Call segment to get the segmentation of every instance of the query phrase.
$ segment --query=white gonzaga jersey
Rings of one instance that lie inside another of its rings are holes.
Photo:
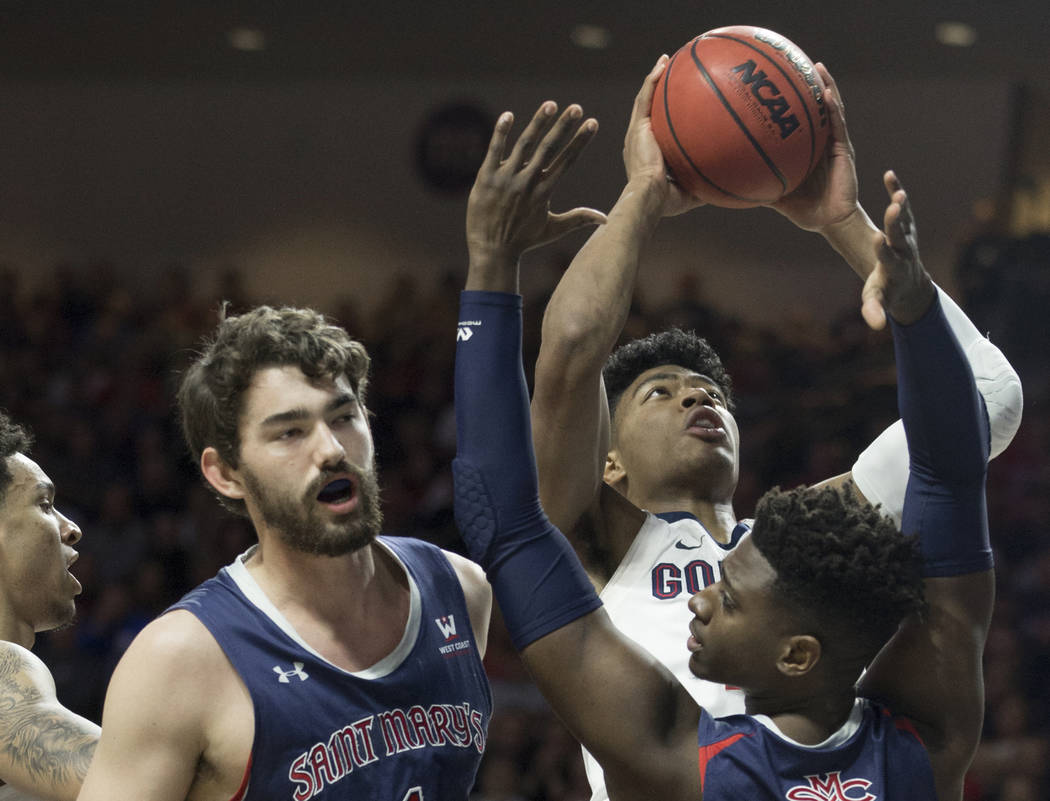
[[[646,513],[646,518],[627,553],[600,594],[606,610],[614,624],[667,667],[686,688],[695,700],[714,717],[744,713],[744,694],[739,690],[699,679],[689,671],[688,626],[693,616],[687,605],[692,595],[720,579],[722,561],[750,529],[750,521],[737,523],[729,543],[723,544],[714,539],[693,515],[686,513],[669,513],[657,515]],[[583,753],[587,777],[592,789],[592,801],[608,801],[602,769],[585,749]]]

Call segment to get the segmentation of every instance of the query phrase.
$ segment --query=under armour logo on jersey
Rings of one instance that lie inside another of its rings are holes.
[[[442,635],[446,641],[453,639],[457,636],[456,627],[453,614],[444,617],[436,618],[435,621]]]
[[[843,781],[840,772],[831,772],[822,778],[818,775],[805,776],[808,785],[798,785],[788,790],[785,797],[788,801],[876,801],[877,797],[867,791],[873,782],[862,778],[856,778]]]
[[[299,662],[293,662],[293,669],[288,671],[283,670],[280,666],[274,665],[273,670],[278,676],[278,683],[290,683],[291,676],[297,676],[301,681],[305,681],[309,676],[303,669],[305,663]]]

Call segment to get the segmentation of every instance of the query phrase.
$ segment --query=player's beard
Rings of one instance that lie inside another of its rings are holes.
[[[261,518],[268,528],[276,530],[284,543],[295,550],[313,555],[338,556],[353,552],[371,543],[381,531],[382,523],[377,472],[374,462],[368,471],[357,468],[344,461],[323,473],[308,487],[302,498],[298,500],[267,487],[250,471],[244,470],[245,483]],[[337,474],[350,474],[356,477],[356,494],[359,502],[354,510],[340,519],[326,518],[319,507],[317,496],[325,485]]]

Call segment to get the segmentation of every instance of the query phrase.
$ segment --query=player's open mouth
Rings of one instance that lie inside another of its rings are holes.
[[[345,513],[351,511],[357,504],[356,488],[354,482],[347,478],[340,478],[326,484],[318,494],[316,499],[337,513]]]
[[[687,432],[708,440],[722,439],[727,435],[722,421],[717,412],[705,407],[692,412],[687,419],[685,428]]]
[[[66,567],[66,571],[74,586],[74,595],[78,595],[82,590],[82,586],[77,578],[71,571],[72,566],[80,556],[77,552],[73,552],[67,560]]]
[[[703,644],[696,633],[702,625],[699,621],[699,619],[694,617],[690,622],[688,627],[689,633],[687,640],[687,647],[690,652],[696,652],[703,649]]]

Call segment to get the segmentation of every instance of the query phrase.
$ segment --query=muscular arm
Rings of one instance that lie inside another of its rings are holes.
[[[471,558],[484,568],[514,642],[538,682],[572,732],[599,757],[619,798],[698,798],[699,791],[696,755],[697,707],[668,671],[617,631],[604,612],[587,577],[564,537],[553,527],[541,508],[530,426],[529,401],[521,359],[521,297],[513,293],[518,285],[518,250],[508,258],[475,258],[473,249],[458,319],[471,321],[472,337],[458,340],[456,366],[457,456],[453,464],[456,520]],[[528,221],[546,217],[544,192],[516,192],[514,186],[535,186],[534,173],[566,135],[556,125],[543,137],[542,158],[524,160],[520,141],[505,161],[498,159],[505,146],[506,117],[501,118],[472,192],[473,201],[486,196],[487,203],[468,203],[468,231],[489,229],[526,230]],[[521,139],[533,141],[538,129],[536,117]],[[507,221],[497,226],[480,224],[502,218]],[[493,249],[478,249],[481,256]]]
[[[532,405],[533,437],[539,471],[541,500],[552,521],[565,532],[572,532],[585,514],[596,510],[609,443],[608,408],[600,371],[618,340],[630,306],[642,251],[662,216],[683,210],[691,204],[666,179],[665,165],[649,126],[649,109],[654,86],[666,63],[662,58],[650,73],[636,98],[623,150],[628,180],[605,225],[594,233],[574,259],[555,290],[544,315]]]
[[[674,676],[656,659],[624,635],[613,624],[602,608],[537,640],[522,651],[523,662],[554,710],[572,733],[601,765],[612,799],[697,799],[701,798],[697,760],[697,730],[700,708]]]
[[[818,232],[864,282],[876,268],[879,259],[870,242],[881,233],[858,201],[855,155],[846,124],[841,96],[835,80],[822,64],[817,66],[826,85],[825,98],[832,130],[827,152],[817,168],[800,188],[773,206],[802,229]],[[938,289],[945,316],[973,372],[979,392],[984,400],[991,431],[991,458],[995,457],[1009,445],[1020,424],[1023,396],[1018,375],[1001,351],[979,332],[966,315],[943,290]],[[909,471],[908,450],[902,423],[898,420],[878,436],[860,455],[850,472],[828,480],[824,484],[843,484],[852,479],[852,490],[869,502],[878,504],[899,526]]]
[[[613,627],[569,545],[547,519],[539,505],[535,467],[531,456],[527,396],[520,356],[520,298],[486,291],[463,293],[460,316],[477,322],[474,336],[457,344],[456,382],[457,456],[454,463],[456,518],[471,556],[485,568],[513,639],[534,678],[568,728],[598,758],[618,798],[698,798],[699,792],[696,752],[697,706],[668,671]]]
[[[65,709],[58,701],[52,677],[40,660],[28,650],[14,643],[2,642],[0,646],[0,780],[38,798],[68,801],[75,799],[86,774],[99,736],[99,726]]]
[[[911,475],[904,504],[902,531],[917,534],[922,552],[928,609],[922,617],[907,621],[873,663],[859,686],[863,694],[884,699],[894,712],[911,718],[923,737],[932,762],[940,799],[960,798],[963,778],[979,739],[983,709],[982,652],[991,614],[994,589],[984,496],[984,483],[988,450],[988,432],[980,396],[962,350],[945,319],[931,284],[932,303],[923,316],[899,316],[893,312],[896,291],[876,272],[866,286],[868,322],[878,318],[869,301],[877,295],[895,320],[894,339],[899,378],[899,403],[910,450]],[[886,239],[879,247],[879,271],[921,270],[906,196],[894,177],[886,176],[892,201],[886,215]]]
[[[531,409],[542,499],[551,519],[562,529],[570,531],[594,502],[601,484],[609,439],[608,411],[601,371],[621,332],[632,298],[643,243],[648,240],[660,216],[660,195],[643,180],[628,184],[609,214],[607,224],[595,232],[575,257],[549,301],[543,320],[541,347],[536,366],[535,387]]]
[[[107,801],[118,798],[148,801],[181,801],[187,798],[198,774],[205,781],[216,778],[203,768],[202,757],[206,747],[220,748],[212,726],[221,693],[226,692],[221,676],[231,671],[220,649],[201,624],[187,611],[175,611],[158,618],[137,636],[117,666],[107,692],[103,716],[103,735],[80,796],[80,801]],[[217,785],[214,790],[231,798],[237,788],[236,780],[231,786]]]

